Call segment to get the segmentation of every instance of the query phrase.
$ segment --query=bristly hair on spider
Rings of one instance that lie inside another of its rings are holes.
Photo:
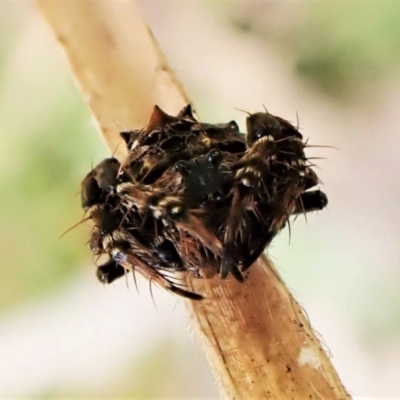
[[[291,216],[324,209],[328,202],[327,196],[316,187],[320,181],[304,153],[308,145],[296,127],[286,120],[267,112],[247,113],[247,135],[240,132],[236,121],[216,124],[198,122],[194,115],[191,106],[187,105],[174,117],[155,106],[147,126],[142,129],[120,132],[128,151],[128,157],[120,162],[112,157],[101,162],[86,175],[81,184],[81,204],[93,224],[89,245],[94,256],[107,255],[109,260],[97,267],[96,276],[101,283],[110,283],[130,272],[138,272],[146,278],[171,292],[192,300],[201,300],[203,296],[186,289],[176,273],[185,273],[199,279],[208,279],[219,275],[222,280],[231,275],[240,282],[244,281],[243,273],[253,264],[274,238],[290,221]]]

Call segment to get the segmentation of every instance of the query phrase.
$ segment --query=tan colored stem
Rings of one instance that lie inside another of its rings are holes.
[[[290,293],[269,259],[262,255],[250,269],[248,279],[243,284],[231,279],[222,285],[219,278],[204,282],[196,280],[191,281],[193,289],[206,295],[207,299],[202,302],[192,304],[192,314],[200,329],[203,340],[207,345],[207,355],[220,386],[224,388],[224,392],[232,399],[346,399],[350,398],[313,330],[305,313]]]
[[[192,280],[188,282],[198,292],[206,295],[207,299],[200,302],[186,302],[194,323],[198,326],[205,351],[221,388],[226,396],[231,399],[346,399],[350,398],[311,327],[302,309],[290,294],[269,260],[262,256],[251,269],[244,285],[232,280],[221,281],[218,277],[208,281]],[[132,129],[143,127],[148,121],[153,105],[157,104],[167,112],[174,114],[188,101],[181,87],[166,62],[134,3],[128,0],[104,1],[70,0],[66,1],[38,0],[38,4],[66,53],[75,77],[107,143],[113,151],[120,140],[118,132],[123,129]],[[119,149],[119,156],[124,157],[123,145]]]
[[[170,70],[152,35],[133,1],[125,0],[112,1],[64,0],[55,1],[39,0],[38,3],[45,17],[49,21],[58,40],[66,52],[75,78],[102,134],[113,152],[120,142],[119,131],[137,129],[146,125],[154,104],[158,104],[164,111],[174,113],[189,102],[179,83]],[[125,155],[124,146],[119,146],[116,154],[121,158]]]

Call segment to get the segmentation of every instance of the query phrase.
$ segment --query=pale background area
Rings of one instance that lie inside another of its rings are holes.
[[[291,240],[285,229],[268,251],[289,287],[307,311],[311,321],[333,356],[333,362],[348,390],[359,398],[400,398],[400,187],[399,182],[400,168],[400,2],[375,3],[276,2],[141,1],[142,9],[172,66],[204,120],[223,122],[235,119],[244,130],[245,114],[236,110],[261,111],[264,104],[270,112],[295,122],[298,114],[302,132],[311,144],[334,145],[341,150],[314,148],[307,154],[328,158],[318,161],[320,175],[330,202],[327,210],[292,223]],[[3,160],[0,172],[0,247],[2,256],[0,288],[0,397],[48,398],[93,396],[168,399],[183,398],[218,399],[216,387],[201,349],[189,325],[182,300],[154,288],[156,308],[150,296],[147,282],[139,281],[139,296],[130,278],[105,287],[96,282],[89,249],[83,246],[88,237],[89,226],[81,226],[59,241],[57,236],[82,217],[78,199],[79,183],[90,167],[110,154],[95,130],[88,112],[69,75],[66,63],[50,32],[31,1],[0,1],[0,154]],[[115,122],[115,133],[126,128]]]

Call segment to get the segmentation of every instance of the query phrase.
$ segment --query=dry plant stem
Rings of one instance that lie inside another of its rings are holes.
[[[39,0],[38,3],[43,13],[52,26],[54,33],[66,52],[75,78],[101,132],[113,152],[120,143],[119,131],[141,128],[147,124],[149,116],[156,103],[167,112],[174,113],[188,103],[182,88],[170,70],[134,2],[126,0],[113,1],[63,0],[57,1]],[[123,146],[119,146],[116,154],[120,159],[126,154]]]
[[[250,270],[249,277],[243,285],[231,280],[221,281],[218,277],[209,281],[195,280],[188,282],[196,291],[206,295],[206,300],[199,302],[186,302],[194,323],[198,326],[206,353],[223,393],[230,399],[346,399],[350,398],[311,327],[303,311],[291,295],[268,259],[262,256]],[[176,113],[188,100],[166,62],[134,3],[128,0],[112,1],[94,1],[72,0],[64,1],[38,0],[38,4],[67,54],[75,78],[110,148],[114,150],[119,141],[118,132],[123,129],[132,129],[145,126],[153,106],[157,104],[172,114]],[[119,150],[120,157],[124,156],[122,145]]]
[[[269,259],[262,255],[250,269],[248,278],[243,285],[232,279],[221,285],[220,279],[205,281],[192,280],[192,289],[203,292],[207,297],[205,301],[192,305],[204,341],[207,345],[208,351],[207,355],[219,383],[229,398],[246,399],[349,399],[350,397],[343,386],[326,353],[312,329],[305,313],[290,293]]]

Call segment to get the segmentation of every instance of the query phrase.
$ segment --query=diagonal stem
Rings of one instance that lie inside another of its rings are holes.
[[[218,277],[208,280],[189,280],[188,284],[197,292],[205,295],[206,299],[199,302],[185,301],[193,322],[197,327],[207,356],[223,394],[232,399],[351,399],[312,329],[305,313],[290,293],[269,260],[263,255],[249,271],[247,280],[243,285],[231,279],[222,282]],[[189,101],[132,0],[106,1],[71,0],[67,1],[37,0],[39,6],[59,42],[65,50],[73,75],[87,102],[101,133],[112,150],[116,148],[120,139],[117,131],[122,129],[136,129],[146,125],[153,106],[157,104],[171,114],[175,114]],[[116,154],[121,158],[125,156],[122,145]]]

